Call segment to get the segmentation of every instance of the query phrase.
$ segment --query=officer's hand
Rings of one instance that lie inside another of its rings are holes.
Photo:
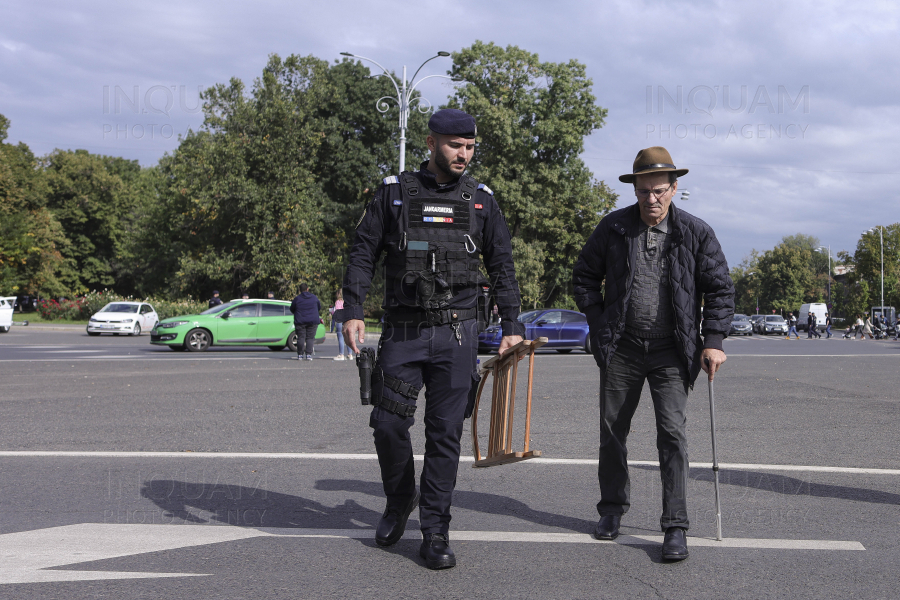
[[[346,343],[352,350],[355,354],[359,354],[359,350],[356,344],[358,338],[359,343],[361,344],[365,342],[365,324],[363,320],[355,319],[347,320],[343,325],[343,333]]]
[[[503,336],[501,342],[500,346],[498,350],[498,354],[502,355],[508,349],[517,344],[523,340],[522,336],[513,335],[511,336]]]
[[[704,371],[707,372],[709,381],[713,381],[715,373],[727,359],[727,358],[724,352],[716,349],[707,348],[702,351],[701,358],[701,366]]]

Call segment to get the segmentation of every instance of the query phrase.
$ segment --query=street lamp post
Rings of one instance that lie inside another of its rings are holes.
[[[831,309],[831,292],[832,282],[831,259],[830,246],[821,246],[816,249],[818,251],[827,250],[828,254],[828,274],[827,295],[829,307],[829,312]]]
[[[756,314],[759,314],[759,298],[758,289],[757,287],[756,294]],[[750,272],[746,274],[748,277],[751,276],[756,275],[756,272]]]
[[[884,270],[883,247],[883,226],[877,226],[878,227],[880,238],[881,262],[881,299],[880,310],[883,319],[884,316]],[[868,230],[867,229],[867,233],[873,232],[875,228],[872,228]]]
[[[393,83],[397,96],[384,96],[376,101],[376,109],[381,113],[386,113],[390,107],[387,101],[392,100],[398,104],[400,114],[399,115],[400,144],[399,153],[399,171],[403,172],[405,168],[406,133],[411,105],[417,102],[419,103],[418,110],[423,113],[427,113],[431,108],[431,103],[422,97],[412,98],[413,92],[421,82],[431,78],[443,78],[458,81],[448,75],[430,75],[416,81],[416,76],[425,64],[436,58],[450,56],[450,52],[440,51],[434,56],[422,63],[414,74],[411,80],[407,81],[407,66],[403,66],[401,82],[397,81],[386,68],[374,60],[347,52],[341,52],[340,55],[370,62],[381,68],[383,72],[373,77],[385,76]]]

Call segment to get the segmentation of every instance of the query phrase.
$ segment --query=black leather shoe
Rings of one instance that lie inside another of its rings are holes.
[[[419,499],[419,494],[417,490],[406,507],[395,507],[387,506],[376,528],[375,539],[377,545],[384,547],[391,546],[401,538],[404,532],[409,516],[418,503]]]
[[[425,560],[427,568],[434,570],[456,567],[456,561],[455,556],[452,550],[449,546],[449,541],[447,536],[439,533],[433,534],[424,534],[424,538],[419,551],[420,556]]]
[[[594,538],[601,540],[613,540],[618,537],[621,518],[621,515],[603,515],[594,529]]]
[[[671,527],[666,529],[663,543],[662,554],[663,559],[668,560],[677,561],[686,559],[689,555],[686,539],[686,534],[684,529],[679,527]]]

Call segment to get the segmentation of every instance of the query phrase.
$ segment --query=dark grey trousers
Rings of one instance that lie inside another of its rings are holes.
[[[687,478],[689,469],[686,436],[686,406],[689,386],[687,370],[676,346],[676,338],[640,339],[626,332],[621,339],[605,373],[601,373],[600,400],[601,428],[598,475],[601,499],[597,506],[600,515],[625,514],[630,506],[630,483],[628,474],[626,441],[633,417],[639,402],[644,381],[648,382],[654,407],[657,427],[657,444],[662,484],[663,508],[660,524],[663,530],[675,526],[687,529],[689,525],[686,503]]]
[[[298,356],[311,355],[313,354],[315,342],[315,334],[319,323],[295,323],[295,330],[298,336],[297,343],[297,350]]]

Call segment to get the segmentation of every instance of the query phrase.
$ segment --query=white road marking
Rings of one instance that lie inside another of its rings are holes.
[[[372,529],[338,529],[245,528],[230,526],[84,524],[79,524],[0,535],[0,585],[26,583],[203,576],[199,573],[175,573],[57,570],[52,568],[134,555],[261,537],[284,537],[334,539],[372,539]],[[452,531],[451,540],[485,542],[653,545],[662,544],[662,536],[638,535],[623,535],[613,542],[595,540],[589,534],[541,532]],[[691,537],[688,544],[693,547],[805,550],[840,550],[865,551],[863,544],[854,541],[730,538],[720,541],[705,538]],[[406,532],[404,539],[421,540],[419,532]]]
[[[614,541],[597,540],[589,534],[576,533],[479,531],[461,531],[453,530],[450,534],[451,540],[460,541],[543,543],[611,544],[634,545],[661,545],[664,539],[662,535],[622,535]],[[843,550],[864,551],[865,547],[857,541],[769,539],[761,538],[726,538],[720,541],[714,539],[688,536],[689,547],[774,549],[813,550]],[[346,529],[340,530],[298,529],[284,528],[260,528],[260,531],[273,535],[308,538],[359,539],[371,539],[374,534],[371,529],[365,530]],[[402,539],[421,540],[421,534],[417,532],[406,532]]]
[[[752,357],[762,357],[766,358],[773,357],[813,357],[817,358],[826,357],[852,358],[859,357],[891,357],[896,358],[900,357],[900,354],[890,354],[886,353],[876,354],[752,354],[746,353],[732,352],[727,355],[729,356]]]
[[[46,352],[47,354],[66,353],[90,353],[103,352],[107,350],[99,349],[79,349],[77,350],[50,350]]]
[[[196,576],[201,574],[183,573],[148,573],[136,572],[44,570],[60,566],[132,555],[235,540],[259,536],[259,532],[235,527],[186,527],[178,525],[142,526],[110,524],[80,524],[0,535],[0,584],[39,582]]]
[[[217,361],[240,360],[244,361],[251,360],[277,360],[278,357],[249,356],[233,357],[220,357],[216,356],[196,357],[173,357],[169,358],[155,357],[153,352],[137,355],[119,355],[65,358],[39,359],[0,359],[0,363],[19,362],[85,362],[110,359],[129,360],[146,360],[150,359],[156,361]],[[284,360],[288,360],[286,356]]]
[[[36,458],[40,457],[81,458],[214,458],[237,459],[291,459],[324,460],[377,460],[377,454],[294,453],[207,452],[127,451],[0,451],[0,458]],[[817,472],[876,475],[900,475],[900,469],[803,465],[754,464],[750,463],[725,463],[719,462],[720,469],[745,471],[749,470],[803,472]],[[597,459],[563,458],[536,458],[518,463],[524,465],[597,465]],[[628,464],[632,466],[643,466],[658,467],[658,461],[629,460]],[[690,463],[692,468],[712,468],[712,463]],[[460,456],[460,462],[467,463],[474,462],[474,456]],[[414,461],[424,461],[423,455],[414,455]]]

